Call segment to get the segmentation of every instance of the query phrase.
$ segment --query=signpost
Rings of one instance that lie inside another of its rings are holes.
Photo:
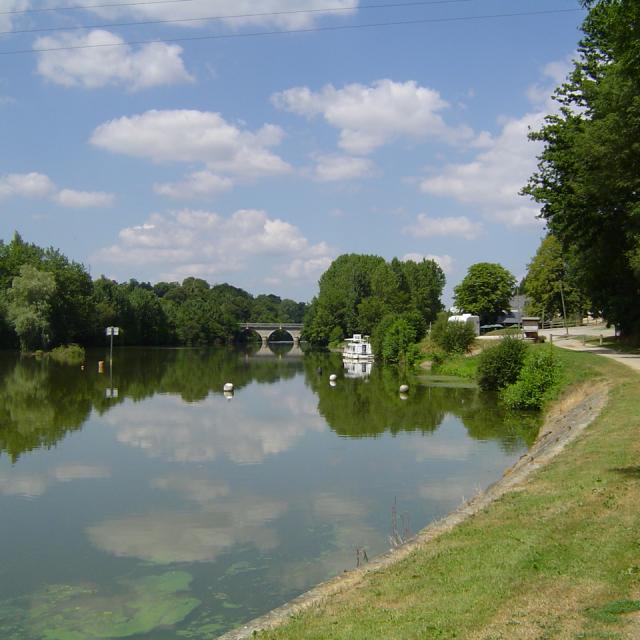
[[[110,376],[110,389],[105,389],[105,394],[107,398],[118,398],[118,389],[113,387],[113,372],[112,368],[113,354],[113,337],[119,335],[119,327],[110,326],[106,328],[106,335],[110,337],[110,358],[109,362]]]
[[[110,326],[106,328],[106,335],[110,337],[110,369],[112,365],[113,353],[113,337],[119,335],[119,327]]]

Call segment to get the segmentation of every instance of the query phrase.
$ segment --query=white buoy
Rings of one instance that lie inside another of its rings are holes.
[[[405,384],[402,384],[399,389],[400,393],[406,394],[409,390],[409,386]]]
[[[223,389],[223,391],[228,392],[233,392],[234,388],[234,385],[231,383],[225,383]]]
[[[337,375],[335,374],[331,374],[329,378],[330,381],[335,382],[337,379]]]

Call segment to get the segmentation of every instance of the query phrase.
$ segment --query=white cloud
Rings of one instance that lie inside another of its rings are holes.
[[[492,145],[478,155],[470,162],[458,164],[449,164],[440,172],[424,179],[420,185],[423,192],[442,197],[449,197],[459,202],[477,207],[487,216],[512,226],[538,224],[539,207],[529,199],[520,196],[519,192],[536,168],[536,156],[541,150],[541,143],[530,142],[527,137],[530,129],[537,129],[542,125],[545,113],[540,112],[527,114],[520,119],[510,119],[506,121],[500,134],[493,139]]]
[[[251,177],[282,174],[290,171],[291,167],[268,149],[281,143],[284,133],[281,128],[268,123],[254,133],[229,123],[218,113],[193,110],[152,110],[136,116],[119,118],[100,125],[93,133],[90,141],[94,145],[112,152],[151,160],[158,163],[179,162],[189,163],[203,162],[210,171],[234,176]]]
[[[10,174],[0,177],[0,199],[12,197],[20,197],[40,199],[48,199],[65,207],[78,208],[106,207],[111,205],[114,200],[113,194],[102,192],[87,192],[68,189],[58,189],[55,184],[48,176],[35,172],[25,174]]]
[[[217,279],[221,274],[254,269],[266,278],[270,275],[282,274],[290,278],[313,277],[330,262],[330,248],[324,243],[312,245],[296,226],[277,218],[271,218],[262,210],[240,210],[226,218],[214,212],[185,210],[164,214],[152,214],[144,224],[120,230],[118,243],[97,253],[91,260],[100,264],[134,266],[155,270],[159,278],[179,281],[188,276],[196,276],[208,279]]]
[[[552,62],[546,65],[542,70],[543,80],[539,83],[530,86],[527,91],[527,96],[532,104],[550,111],[556,111],[559,105],[550,98],[557,87],[565,81],[573,65],[573,60],[577,55],[574,53],[562,60]]]
[[[120,36],[104,30],[93,30],[86,34],[78,35],[70,33],[38,38],[34,44],[34,49],[56,49],[62,47],[82,47],[71,50],[45,51],[38,53],[38,73],[51,82],[68,87],[79,86],[89,89],[93,89],[111,85],[123,85],[129,89],[135,91],[161,85],[171,85],[193,81],[184,66],[181,56],[182,48],[176,44],[154,43],[145,44],[137,49],[125,44]]]
[[[332,0],[329,6],[325,0],[262,0],[257,7],[255,0],[216,0],[215,4],[197,2],[176,4],[166,3],[147,4],[141,3],[121,7],[97,8],[93,12],[105,17],[130,16],[150,19],[169,20],[199,19],[198,22],[178,22],[175,26],[192,27],[206,26],[211,22],[210,17],[245,16],[240,18],[228,18],[221,21],[229,28],[238,29],[248,26],[257,26],[293,29],[312,26],[327,15],[318,12],[304,13],[300,11],[331,8],[345,9],[328,15],[341,17],[355,14],[360,0]],[[281,12],[297,12],[286,15]]]
[[[469,140],[474,134],[468,127],[449,127],[439,114],[449,106],[435,90],[420,86],[414,80],[401,83],[385,79],[377,81],[370,86],[352,84],[339,89],[327,84],[320,92],[315,93],[306,87],[297,87],[272,95],[272,102],[278,107],[297,114],[309,117],[320,115],[332,126],[340,130],[339,146],[345,151],[352,154],[368,154],[377,148],[398,138],[406,138],[410,140],[431,138],[453,143]]]
[[[0,177],[0,198],[13,197],[42,198],[46,198],[52,195],[55,190],[55,185],[48,176],[36,172],[32,172],[27,174],[11,174]]]
[[[454,258],[449,255],[439,255],[427,254],[425,255],[417,253],[409,253],[402,257],[402,261],[412,261],[418,263],[422,262],[424,260],[433,260],[440,266],[445,274],[450,274],[454,269]]]
[[[530,141],[528,135],[531,130],[537,130],[543,125],[546,114],[556,111],[559,106],[549,98],[555,87],[564,80],[571,67],[573,55],[562,60],[551,63],[542,68],[542,83],[530,86],[526,93],[534,108],[520,118],[501,118],[501,130],[495,137],[483,132],[474,142],[483,149],[469,162],[451,164],[425,178],[420,185],[421,191],[437,196],[450,198],[478,209],[488,218],[513,226],[538,226],[543,223],[537,218],[541,208],[530,199],[518,194],[537,167],[537,156],[542,151],[543,143]]]
[[[414,224],[404,228],[403,233],[420,237],[449,236],[458,236],[468,240],[476,238],[482,231],[482,224],[471,221],[468,217],[464,216],[456,217],[441,217],[443,218],[430,217],[425,214],[419,214]]]
[[[73,208],[83,208],[106,207],[111,206],[114,201],[114,195],[103,192],[87,192],[68,189],[62,189],[55,195],[55,200],[63,206]]]
[[[30,0],[4,0],[0,5],[4,14],[0,14],[0,30],[4,31],[8,31],[12,30],[16,16],[11,14],[10,12],[23,11],[29,9],[31,5]]]
[[[183,182],[171,183],[162,183],[154,185],[154,190],[157,194],[176,199],[184,199],[207,198],[212,197],[229,190],[233,188],[233,180],[228,177],[220,176],[205,170],[190,173]]]
[[[336,155],[324,155],[316,158],[316,164],[314,176],[317,181],[324,182],[329,182],[351,180],[366,177],[371,175],[373,168],[373,164],[369,159],[355,157]]]

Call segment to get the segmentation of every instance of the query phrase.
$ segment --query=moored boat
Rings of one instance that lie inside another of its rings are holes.
[[[369,336],[364,336],[360,334],[354,334],[352,338],[347,338],[345,346],[343,350],[343,360],[350,360],[370,362],[374,361],[374,356],[371,345],[369,341]]]

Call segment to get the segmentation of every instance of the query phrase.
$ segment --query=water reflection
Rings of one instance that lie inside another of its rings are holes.
[[[394,370],[377,367],[366,370],[364,380],[351,371],[343,371],[340,355],[312,354],[299,358],[299,347],[285,346],[276,349],[254,346],[245,351],[136,349],[117,352],[112,378],[97,373],[97,360],[104,356],[99,353],[91,354],[84,370],[51,362],[9,357],[0,358],[0,455],[5,452],[14,463],[24,452],[53,446],[69,432],[81,428],[93,410],[117,428],[119,441],[171,460],[192,461],[213,460],[222,454],[239,463],[259,462],[266,456],[284,452],[308,430],[321,430],[325,421],[337,434],[347,437],[371,437],[387,432],[416,431],[427,433],[435,431],[450,414],[461,420],[471,437],[481,440],[499,439],[507,449],[535,437],[536,418],[505,412],[490,398],[475,389],[430,387],[413,384],[410,394],[401,399],[397,392],[400,381]],[[317,407],[292,388],[285,391],[279,386],[270,397],[268,387],[301,376],[317,398]],[[235,386],[235,401],[223,406],[223,385],[231,380]],[[242,391],[261,395],[261,404],[242,402]],[[105,398],[105,390],[112,386],[119,389],[118,398]],[[339,382],[330,386],[328,376],[337,372]],[[153,406],[139,403],[156,395]],[[185,403],[193,406],[185,415]],[[265,413],[273,419],[264,421]]]
[[[389,537],[405,530],[405,518],[417,529],[445,513],[467,496],[496,479],[535,436],[535,419],[503,412],[492,399],[465,384],[450,388],[409,380],[410,390],[404,401],[397,395],[401,381],[395,371],[375,366],[359,378],[344,369],[340,354],[305,354],[290,345],[266,349],[257,344],[242,350],[129,349],[115,352],[113,372],[97,373],[104,352],[89,353],[84,369],[0,355],[0,503],[5,544],[0,547],[0,629],[12,629],[9,640],[42,640],[41,619],[32,617],[30,606],[60,592],[70,595],[53,637],[90,637],[94,617],[115,609],[131,633],[137,640],[207,639],[294,596],[314,584],[357,564],[356,548],[372,556],[389,549]],[[173,626],[163,627],[153,615],[143,633],[138,622],[144,607],[166,606],[153,585],[175,580],[190,587],[172,590]],[[125,610],[125,599],[133,593],[139,600],[138,612]],[[234,400],[227,401],[222,392],[226,381],[235,384]],[[105,389],[118,388],[118,397],[105,397]]]

